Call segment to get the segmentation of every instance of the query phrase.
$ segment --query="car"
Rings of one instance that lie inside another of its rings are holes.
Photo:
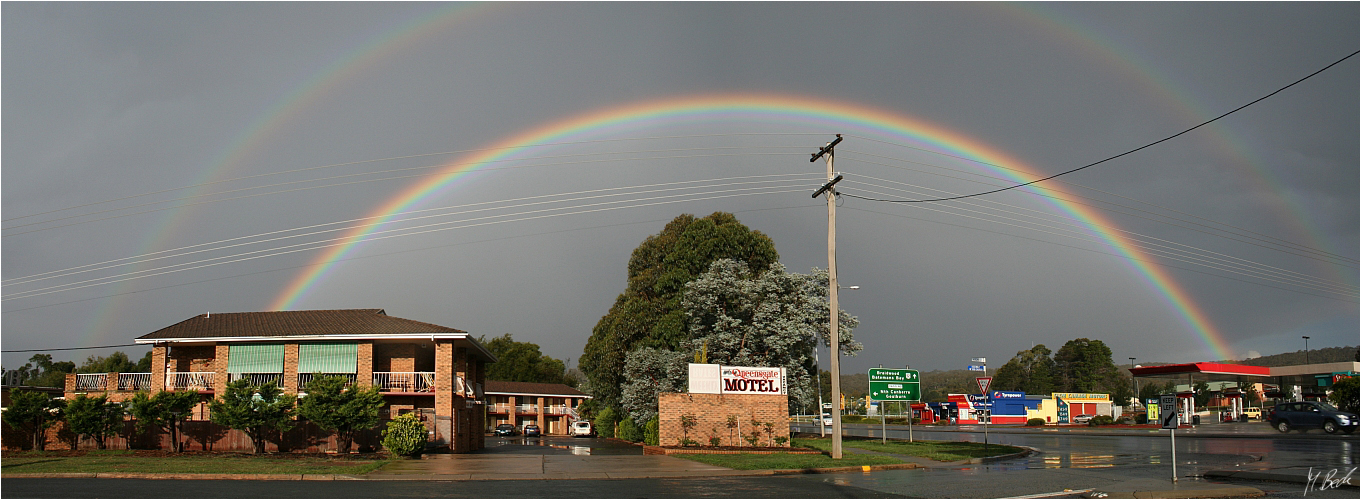
[[[1306,401],[1296,402],[1278,403],[1265,417],[1272,427],[1283,433],[1295,429],[1305,432],[1312,428],[1321,428],[1330,435],[1341,431],[1349,434],[1355,432],[1358,426],[1357,415],[1353,413],[1342,412],[1328,403]]]
[[[1080,415],[1073,416],[1073,423],[1078,424],[1089,423],[1094,416],[1095,415],[1091,415],[1084,414]]]
[[[573,423],[570,428],[570,434],[574,437],[588,437],[592,436],[596,433],[590,421],[581,420]]]
[[[831,414],[823,414],[821,418],[823,426],[829,426],[833,425],[833,420]]]
[[[523,429],[523,434],[527,437],[537,437],[541,436],[541,431],[540,427],[536,424],[526,424]]]
[[[497,425],[494,431],[496,436],[515,436],[519,433],[515,426],[507,423],[508,424],[501,424]]]
[[[1262,420],[1262,414],[1260,408],[1252,407],[1248,407],[1243,409],[1243,415],[1246,415],[1249,419],[1258,420]]]

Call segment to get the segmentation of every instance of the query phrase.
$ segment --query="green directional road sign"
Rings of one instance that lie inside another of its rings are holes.
[[[920,401],[920,382],[918,370],[904,369],[869,368],[869,393],[870,399],[878,401]]]

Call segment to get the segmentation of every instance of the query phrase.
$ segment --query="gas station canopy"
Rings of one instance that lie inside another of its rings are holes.
[[[1240,377],[1258,377],[1265,378],[1273,376],[1270,367],[1205,362],[1199,363],[1136,367],[1130,370],[1133,375],[1139,377],[1182,378],[1189,374],[1196,374],[1215,375],[1210,380],[1236,380]]]

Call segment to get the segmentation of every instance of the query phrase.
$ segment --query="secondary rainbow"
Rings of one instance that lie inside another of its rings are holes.
[[[926,121],[857,104],[802,96],[767,94],[722,94],[666,98],[600,109],[549,123],[505,138],[481,153],[472,154],[445,166],[425,180],[413,184],[377,207],[368,215],[374,223],[348,230],[339,244],[322,251],[303,272],[295,276],[271,304],[270,310],[289,310],[335,268],[335,264],[384,223],[422,201],[450,189],[471,172],[495,162],[513,159],[527,148],[541,144],[615,135],[626,130],[635,133],[650,127],[683,125],[690,123],[733,123],[796,124],[819,127],[829,133],[865,134],[920,144],[938,151],[974,159],[995,173],[1022,183],[1040,177],[1034,168],[972,137]],[[1177,315],[1220,359],[1233,359],[1226,340],[1184,289],[1147,254],[1118,232],[1100,229],[1117,226],[1097,210],[1060,200],[1049,199],[1051,204],[1087,225],[1088,229],[1102,238],[1151,286]]]

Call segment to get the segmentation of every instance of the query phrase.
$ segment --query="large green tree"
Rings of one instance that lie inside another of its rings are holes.
[[[641,348],[627,355],[624,372],[627,377],[621,403],[635,421],[648,421],[656,412],[657,394],[661,392],[682,392],[686,386],[689,364],[699,354],[709,363],[737,366],[782,367],[786,369],[786,386],[792,408],[800,408],[815,400],[813,350],[815,343],[830,344],[827,286],[827,272],[815,269],[811,274],[787,273],[778,262],[762,273],[755,273],[742,262],[730,259],[721,259],[712,263],[708,270],[686,285],[683,300],[684,312],[690,323],[690,339],[677,350]],[[839,314],[839,336],[843,355],[854,355],[863,347],[854,340],[852,332],[859,322],[843,310]]]
[[[77,372],[75,362],[67,361],[54,362],[50,354],[39,353],[32,356],[29,362],[14,370],[7,370],[5,383],[17,386],[52,387],[63,387],[65,382],[65,374]]]
[[[242,378],[228,384],[221,398],[213,400],[210,404],[210,418],[214,423],[245,432],[252,439],[255,454],[264,453],[266,439],[277,433],[291,429],[294,425],[293,416],[296,397],[291,394],[285,394],[273,381],[260,386],[252,385],[249,379]]]
[[[137,362],[133,362],[127,354],[120,351],[115,351],[108,356],[90,356],[80,367],[76,369],[76,373],[149,373],[151,369],[151,352],[149,351]]]
[[[299,400],[297,410],[298,415],[316,424],[323,429],[333,431],[337,437],[337,452],[343,454],[348,454],[357,432],[376,427],[380,422],[380,412],[384,405],[383,397],[377,386],[368,386],[364,388],[345,387],[347,380],[341,377],[325,376],[313,379],[306,387],[306,395]]]
[[[539,345],[529,342],[514,342],[512,335],[508,333],[488,340],[484,335],[478,339],[499,360],[487,366],[487,379],[502,381],[548,383],[565,383],[566,368],[563,361],[541,354]]]
[[[1055,364],[1054,360],[1050,357],[1051,351],[1041,343],[1028,350],[1020,351],[1010,360],[1000,368],[994,377],[991,388],[998,390],[1022,391],[1028,394],[1049,394],[1054,392],[1055,386],[1054,380]]]
[[[1355,413],[1358,408],[1358,379],[1355,377],[1346,377],[1338,380],[1331,388],[1331,392],[1329,398],[1333,405],[1342,410]]]
[[[1078,338],[1065,343],[1053,357],[1057,376],[1056,383],[1063,392],[1093,392],[1108,393],[1117,404],[1123,404],[1134,395],[1130,380],[1122,375],[1119,369],[1112,360],[1112,352],[1102,341],[1084,338]]]
[[[596,325],[580,359],[579,365],[589,381],[589,391],[603,406],[618,407],[623,379],[620,370],[628,353],[643,347],[678,350],[684,342],[690,340],[689,323],[682,309],[681,298],[685,284],[706,271],[712,262],[725,258],[745,261],[753,272],[763,272],[779,259],[773,240],[761,232],[752,230],[739,222],[731,213],[716,212],[700,219],[688,214],[675,218],[658,234],[650,236],[634,250],[628,264],[628,283],[609,311]]]

